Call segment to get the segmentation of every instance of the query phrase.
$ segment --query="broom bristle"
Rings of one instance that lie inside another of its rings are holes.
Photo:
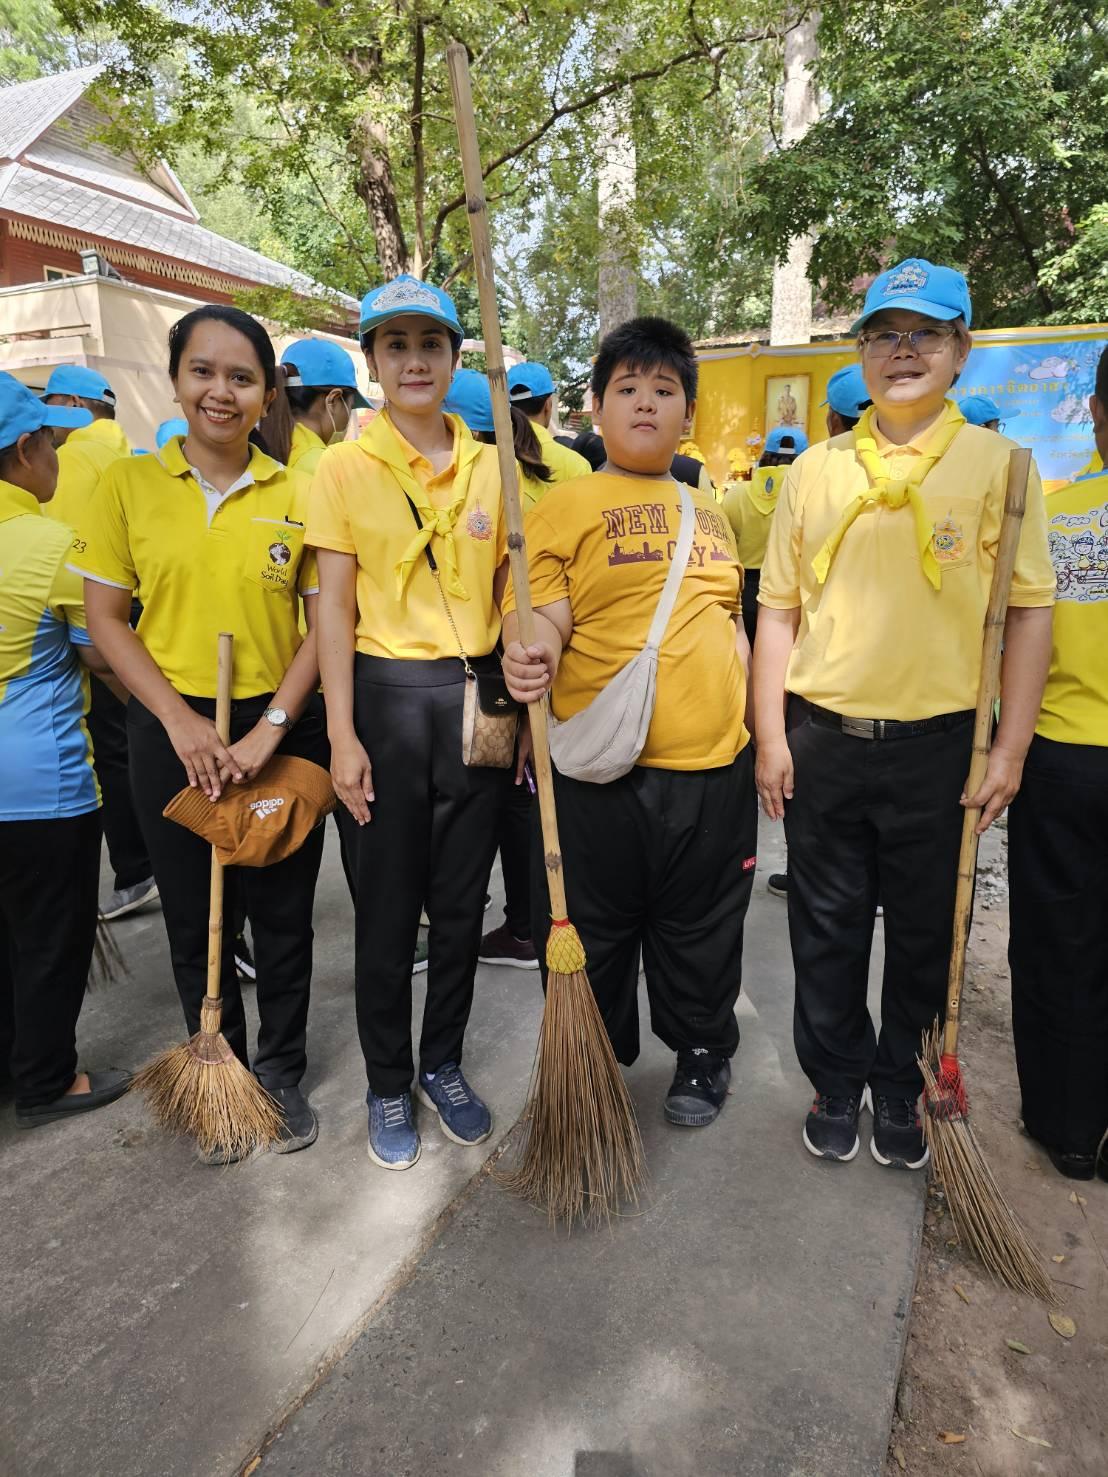
[[[1041,1256],[1004,1198],[965,1114],[936,1115],[928,1111],[923,1114],[924,1131],[935,1171],[949,1208],[959,1238],[993,1275],[1010,1288],[1053,1304],[1058,1299],[1043,1268]],[[918,1060],[924,1078],[926,1099],[949,1103],[949,1094],[939,1068],[938,1027],[924,1036],[923,1052]]]
[[[253,1075],[237,1059],[222,1034],[202,1030],[185,1043],[162,1053],[137,1073],[130,1088],[144,1095],[156,1120],[170,1132],[192,1136],[203,1153],[242,1157],[276,1139],[282,1121],[276,1104]]]
[[[94,947],[89,976],[89,987],[116,984],[120,978],[129,975],[130,971],[110,926],[105,920],[99,919],[94,939]]]
[[[570,974],[548,973],[545,1011],[524,1114],[524,1140],[513,1168],[499,1176],[506,1186],[527,1201],[545,1209],[551,1221],[595,1225],[610,1219],[623,1202],[636,1202],[644,1174],[643,1148],[634,1110],[585,971]]]

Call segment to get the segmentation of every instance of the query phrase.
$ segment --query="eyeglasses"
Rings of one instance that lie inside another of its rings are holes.
[[[902,343],[906,341],[915,355],[930,356],[941,351],[947,339],[953,335],[953,330],[927,327],[904,332],[889,331],[872,333],[860,333],[859,345],[869,352],[871,357],[881,359],[891,357],[899,352]]]

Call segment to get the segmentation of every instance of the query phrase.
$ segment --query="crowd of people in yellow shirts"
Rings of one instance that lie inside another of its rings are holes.
[[[115,890],[101,916],[117,917],[159,896],[185,1022],[196,1031],[205,987],[209,844],[164,812],[184,786],[218,806],[263,779],[278,752],[330,773],[352,904],[354,1010],[367,1073],[368,1155],[382,1169],[406,1170],[420,1158],[417,1100],[453,1142],[476,1145],[492,1134],[491,1115],[462,1061],[478,961],[541,971],[549,920],[529,760],[528,704],[549,700],[565,758],[554,774],[570,912],[586,946],[590,980],[618,1060],[629,1066],[639,1053],[638,974],[643,964],[652,1029],[676,1057],[662,1113],[677,1128],[707,1127],[724,1109],[737,1048],[744,923],[756,867],[758,811],[785,824],[789,868],[769,885],[786,896],[795,980],[795,1049],[815,1096],[798,1125],[807,1150],[827,1160],[853,1160],[866,1111],[878,1163],[916,1170],[926,1163],[916,1051],[944,999],[962,813],[973,807],[982,831],[1010,806],[1013,1015],[1025,1127],[1066,1176],[1108,1178],[1108,975],[1095,933],[1108,863],[1108,584],[1087,552],[1108,542],[1108,478],[1097,472],[1046,498],[1034,471],[1008,604],[999,721],[981,790],[966,794],[984,618],[1013,443],[988,424],[971,424],[950,394],[971,348],[972,301],[961,272],[912,258],[875,278],[855,326],[859,361],[831,382],[827,439],[809,447],[799,428],[776,432],[754,474],[717,498],[701,464],[681,455],[695,416],[698,362],[687,334],[666,319],[635,318],[602,340],[590,381],[600,434],[567,446],[549,429],[555,384],[542,364],[516,365],[509,377],[536,637],[520,642],[487,379],[459,366],[463,330],[448,294],[406,274],[366,294],[359,340],[386,404],[354,440],[347,435],[362,399],[346,354],[309,338],[277,357],[263,325],[235,307],[198,306],[171,329],[167,366],[181,418],[160,428],[154,454],[130,456],[107,381],[85,369],[57,370],[41,397],[0,374],[0,1069],[25,1128],[111,1103],[130,1083],[123,1069],[78,1070],[75,1034],[97,926],[101,796]],[[304,1091],[321,822],[276,862],[232,868],[223,961],[224,1035],[281,1109],[280,1153],[309,1147],[320,1127]],[[579,758],[597,701],[649,644],[658,649],[653,709],[638,752],[616,771]],[[490,684],[520,705],[519,740],[506,768],[463,739]],[[235,633],[230,737],[214,725],[218,632]],[[865,1001],[875,917],[883,912],[885,948],[879,1030]],[[504,924],[482,933],[489,877],[499,848],[507,898]],[[1108,353],[1090,403],[1100,454],[1108,452]],[[256,971],[259,1031],[249,1042],[239,977]],[[412,1035],[413,970],[428,980],[418,1045]]]

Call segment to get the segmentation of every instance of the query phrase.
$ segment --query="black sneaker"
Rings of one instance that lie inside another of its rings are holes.
[[[272,1153],[289,1154],[308,1147],[318,1138],[318,1120],[315,1113],[297,1086],[267,1089],[280,1108],[283,1120],[278,1137],[271,1145]]]
[[[848,1162],[857,1155],[860,1145],[857,1129],[858,1118],[862,1103],[862,1095],[836,1096],[820,1094],[814,1101],[808,1113],[803,1132],[803,1140],[806,1148],[817,1157]]]
[[[784,898],[788,897],[788,873],[769,874],[767,881],[767,890],[774,895]]]
[[[678,1051],[675,1074],[664,1104],[664,1116],[668,1122],[682,1126],[706,1126],[715,1120],[728,1093],[731,1079],[731,1063],[729,1058],[710,1052],[703,1047]]]
[[[244,933],[240,933],[235,936],[234,949],[234,959],[237,977],[240,983],[256,983],[256,968],[251,950]]]
[[[929,1162],[929,1154],[918,1109],[918,1099],[906,1099],[875,1094],[873,1100],[874,1121],[871,1148],[873,1158],[881,1165],[915,1170],[923,1168]]]

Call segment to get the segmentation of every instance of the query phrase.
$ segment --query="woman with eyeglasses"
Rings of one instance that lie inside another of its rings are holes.
[[[870,405],[854,428],[809,450],[785,474],[761,576],[759,632],[754,661],[758,788],[766,815],[785,819],[789,856],[789,923],[795,975],[794,1039],[800,1062],[816,1093],[802,1132],[805,1146],[818,1157],[847,1161],[859,1151],[858,1118],[864,1104],[873,1110],[871,1153],[881,1165],[919,1170],[929,1158],[918,1114],[920,1036],[944,1007],[963,808],[979,809],[983,832],[1018,791],[1049,665],[1054,584],[1039,477],[1033,470],[1005,629],[1002,716],[981,789],[966,796],[985,614],[998,542],[1012,441],[967,422],[949,394],[970,353],[971,299],[962,273],[913,258],[877,277],[854,329]],[[867,1010],[868,969],[877,896],[884,909],[885,959],[879,1036]]]

